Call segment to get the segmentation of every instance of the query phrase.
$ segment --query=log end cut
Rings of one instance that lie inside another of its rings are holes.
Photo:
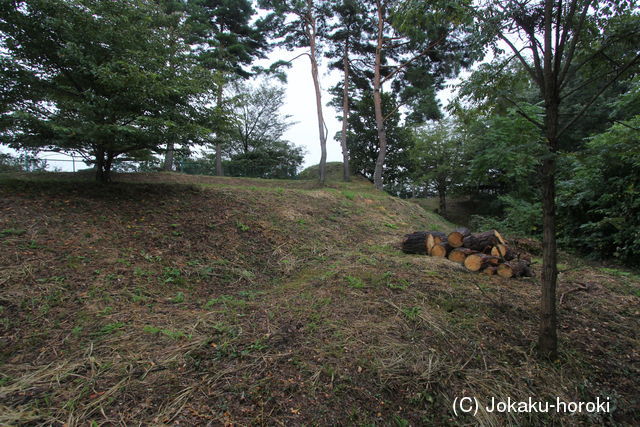
[[[518,261],[512,261],[503,263],[499,265],[497,271],[498,275],[504,278],[522,277],[525,276],[530,277],[533,275],[528,262],[524,260],[520,260]]]
[[[496,266],[499,262],[499,258],[479,253],[467,256],[464,262],[464,266],[471,271],[480,271],[484,269],[489,266]]]
[[[442,243],[435,244],[432,248],[430,254],[431,256],[438,257],[447,257],[447,256],[450,252],[452,248],[449,244],[445,242],[440,242]]]

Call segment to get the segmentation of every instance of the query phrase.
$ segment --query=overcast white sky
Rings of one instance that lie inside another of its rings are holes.
[[[286,101],[281,113],[290,115],[292,121],[297,122],[285,133],[285,138],[296,145],[305,147],[306,151],[304,167],[319,163],[321,153],[319,139],[315,93],[312,80],[310,60],[305,54],[292,62],[292,66],[287,70]],[[322,96],[324,117],[328,130],[327,153],[327,161],[342,161],[340,143],[334,140],[335,133],[341,129],[341,124],[336,118],[337,113],[335,108],[325,106],[330,100],[328,89],[340,80],[340,74],[335,71],[328,73],[325,60],[320,67],[320,83],[323,91]],[[270,54],[268,60],[262,61],[260,65],[264,65],[279,60],[290,60],[306,50],[288,51],[277,49]]]

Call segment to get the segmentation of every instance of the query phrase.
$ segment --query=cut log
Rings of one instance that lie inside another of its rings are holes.
[[[499,244],[493,247],[490,254],[494,256],[500,257],[506,261],[510,261],[516,258],[516,254],[508,245]]]
[[[427,232],[414,232],[406,235],[402,243],[402,251],[406,253],[423,254],[427,254],[426,245]]]
[[[491,248],[500,244],[506,245],[506,243],[500,234],[500,233],[495,230],[491,230],[486,232],[472,234],[464,238],[463,242],[463,246],[470,249],[476,250],[480,252],[491,251]]]
[[[482,270],[483,275],[484,274],[489,275],[495,275],[497,272],[498,267],[494,266],[489,266]]]
[[[505,278],[520,277],[524,276],[531,277],[533,276],[532,272],[530,268],[530,264],[524,260],[520,260],[516,261],[510,261],[499,265],[497,271],[498,275]]]
[[[469,229],[463,227],[457,229],[448,235],[447,238],[448,243],[454,248],[457,248],[463,246],[463,239],[471,234]]]
[[[431,250],[430,255],[436,257],[446,257],[450,253],[453,248],[446,242],[442,242],[433,246]]]
[[[446,234],[441,232],[433,231],[431,232],[426,232],[430,234],[428,234],[426,242],[426,253],[429,254],[431,253],[431,249],[436,245],[444,241],[446,241]]]
[[[463,264],[467,256],[477,253],[478,252],[471,249],[460,247],[452,249],[448,256],[449,260]]]
[[[442,239],[446,239],[446,235],[443,233],[435,231],[418,231],[406,235],[402,243],[402,249],[404,253],[424,254],[428,254],[433,244],[429,245],[429,241],[433,241],[435,236],[442,241]]]
[[[494,266],[499,264],[499,258],[480,253],[468,255],[464,262],[464,266],[471,271],[480,271],[490,266]]]

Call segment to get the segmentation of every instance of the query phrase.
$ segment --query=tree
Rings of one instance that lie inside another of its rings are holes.
[[[631,266],[636,267],[640,265],[640,217],[636,214],[640,209],[640,121],[640,114],[636,114],[633,118],[615,124],[609,129],[587,141],[585,151],[570,155],[573,174],[559,182],[559,222],[561,226],[561,239],[571,248],[580,250],[592,256],[597,255],[604,258],[612,257]],[[636,88],[636,96],[640,93]]]
[[[304,159],[304,151],[301,147],[297,147],[285,141],[276,141],[266,146],[263,146],[255,150],[244,153],[240,153],[232,156],[225,164],[228,171],[231,176],[241,176],[270,179],[290,179],[295,177]]]
[[[280,109],[284,106],[285,94],[285,88],[263,82],[257,87],[237,82],[234,87],[231,111],[233,117],[229,120],[230,128],[227,133],[229,141],[227,151],[231,154],[245,154],[271,145],[282,140],[283,135],[293,123],[289,120],[291,116],[281,114]]]
[[[335,94],[335,100],[331,104],[341,109],[342,114],[341,118],[342,126],[339,136],[343,158],[343,181],[350,181],[349,153],[347,145],[347,137],[350,111],[351,107],[350,99],[353,82],[353,73],[362,73],[362,67],[355,64],[362,61],[362,57],[370,53],[369,46],[365,39],[367,34],[370,30],[369,22],[364,4],[358,0],[342,0],[333,6],[335,20],[331,28],[332,32],[328,37],[330,43],[329,48],[325,55],[329,58],[336,58],[329,64],[330,68],[340,70],[343,75],[342,81],[332,90]]]
[[[266,21],[262,19],[254,19],[255,12],[251,1],[245,0],[190,0],[185,3],[174,0],[164,0],[173,4],[183,3],[182,9],[187,13],[184,22],[189,34],[188,42],[195,47],[195,52],[201,65],[214,73],[213,81],[215,89],[208,104],[213,104],[202,117],[211,131],[208,137],[214,144],[216,155],[216,175],[223,176],[222,159],[223,143],[226,137],[226,128],[224,119],[227,113],[227,100],[223,99],[224,89],[230,82],[252,76],[255,70],[246,69],[255,59],[264,57],[271,47],[267,42],[265,34],[268,29]]]
[[[446,216],[447,212],[446,202],[447,196],[455,187],[461,185],[467,172],[466,156],[464,142],[453,121],[442,120],[430,126],[414,130],[414,144],[410,151],[412,180],[415,184],[427,190],[435,190],[439,199],[439,211],[440,215]]]
[[[386,117],[392,112],[385,112],[382,107],[382,93],[385,84],[395,85],[396,90],[407,89],[400,99],[413,107],[415,120],[440,118],[440,114],[435,96],[436,88],[440,86],[444,78],[457,72],[460,66],[472,59],[465,38],[465,25],[468,21],[468,16],[461,7],[467,4],[466,0],[459,2],[439,2],[415,0],[400,2],[389,0],[375,0],[375,26],[376,30],[373,72],[373,94],[378,142],[379,146],[374,175],[374,185],[379,189],[383,189],[383,171],[387,152]]]
[[[4,106],[1,120],[3,141],[15,148],[32,149],[42,148],[79,154],[96,166],[96,179],[108,183],[114,159],[125,154],[131,158],[146,154],[151,150],[160,150],[163,130],[170,129],[187,141],[201,132],[201,127],[189,119],[198,107],[190,103],[206,87],[207,75],[190,60],[188,46],[182,43],[168,43],[166,16],[152,3],[141,0],[110,2],[91,0],[65,1],[61,0],[5,1],[0,3],[0,31],[2,35],[2,63],[11,71],[8,78],[13,86],[5,91],[13,96],[24,86],[30,88],[19,96],[6,97],[11,103]],[[166,66],[172,60],[173,70]]]
[[[275,28],[274,36],[280,40],[279,45],[292,49],[299,48],[308,48],[309,50],[301,55],[307,56],[310,60],[312,77],[315,93],[319,138],[321,149],[321,155],[319,171],[319,181],[324,185],[326,170],[326,159],[327,155],[326,144],[328,132],[324,119],[318,68],[319,47],[318,42],[324,30],[324,22],[329,13],[329,9],[324,2],[315,0],[259,0],[260,7],[273,11],[266,20]]]
[[[361,95],[353,100],[352,111],[349,117],[349,130],[347,134],[347,143],[353,171],[358,173],[373,182],[379,150],[379,145],[377,141],[377,134],[375,110],[373,98],[371,91],[363,91]],[[410,183],[410,149],[413,142],[410,131],[400,125],[401,117],[394,99],[391,94],[383,93],[382,98],[382,104],[385,109],[392,112],[386,120],[387,146],[387,152],[384,173],[386,178],[384,189],[395,194],[405,193]]]
[[[569,0],[565,2],[555,2],[551,0],[542,0],[523,3],[514,1],[502,2],[490,1],[483,4],[478,11],[478,17],[484,21],[495,37],[506,44],[525,69],[531,80],[537,87],[544,105],[543,121],[519,109],[519,113],[540,128],[545,137],[545,152],[542,157],[543,253],[541,318],[538,347],[541,357],[556,358],[558,349],[557,338],[556,290],[557,270],[556,213],[556,168],[561,138],[584,114],[604,91],[640,60],[636,45],[607,73],[588,82],[598,88],[589,99],[567,117],[560,117],[561,106],[569,101],[572,94],[570,87],[576,73],[593,59],[625,40],[637,38],[637,29],[627,28],[624,24],[631,5],[624,2],[597,2],[590,0]]]

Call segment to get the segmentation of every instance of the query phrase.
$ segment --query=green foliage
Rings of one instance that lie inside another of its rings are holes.
[[[221,296],[211,299],[206,302],[204,306],[205,309],[210,309],[217,305],[222,305],[226,307],[243,307],[248,303],[243,299],[237,298],[231,295],[221,295]]]
[[[361,289],[365,287],[366,286],[363,280],[360,278],[352,276],[345,276],[345,279],[347,283],[347,285],[355,289]]]
[[[177,294],[172,298],[172,302],[178,304],[183,303],[185,300],[185,294],[182,292],[177,292]]]
[[[237,222],[236,220],[236,226],[239,231],[244,232],[248,231],[250,230],[250,226],[247,225],[238,220]]]
[[[125,326],[125,323],[121,322],[115,322],[104,325],[100,330],[99,330],[91,335],[95,336],[99,336],[97,337],[109,335],[114,333],[121,329]]]
[[[411,306],[413,307],[407,307],[402,309],[402,312],[405,317],[410,321],[414,321],[418,319],[421,311],[421,308],[416,306]]]
[[[506,234],[522,236],[539,236],[542,232],[542,209],[540,201],[531,202],[508,195],[498,197],[502,208],[502,217],[473,215],[470,224],[473,229],[482,230],[486,230],[497,229]]]
[[[483,120],[481,119],[472,124],[468,142],[470,155],[469,173],[467,184],[471,188],[475,187],[479,192],[489,192],[508,195],[531,202],[538,198],[537,190],[539,186],[538,174],[539,162],[543,149],[541,132],[534,125],[512,109],[508,109],[504,115],[492,115]],[[540,114],[540,109],[534,106],[524,107],[532,114]]]
[[[0,237],[9,236],[18,236],[22,235],[26,233],[26,230],[22,229],[14,228],[10,228],[6,229],[0,230]]]
[[[230,159],[223,162],[223,168],[228,176],[238,176],[260,178],[287,179],[295,177],[299,168],[303,161],[303,149],[300,147],[296,147],[286,142],[279,141],[272,143],[270,147],[261,148],[257,150],[233,155]]]
[[[415,141],[410,151],[411,161],[410,169],[413,185],[423,194],[436,194],[440,196],[440,214],[446,214],[445,197],[462,184],[464,178],[467,173],[467,155],[462,134],[453,121],[447,121],[443,120],[430,126],[426,126],[415,130],[413,136]]]
[[[615,257],[630,265],[639,265],[640,243],[640,156],[640,114],[632,119],[612,126],[609,130],[588,141],[586,151],[572,156],[572,177],[561,182],[559,194],[559,213],[561,218],[562,242],[585,252],[603,257]]]
[[[356,196],[356,193],[352,191],[347,190],[343,190],[342,193],[348,200],[354,200]]]
[[[349,118],[349,131],[347,135],[347,144],[349,151],[352,171],[359,173],[368,179],[372,181],[375,169],[375,165],[379,149],[372,92],[365,91],[360,98],[353,100],[353,110]],[[409,130],[401,126],[396,102],[391,95],[385,93],[382,97],[383,103],[383,110],[390,112],[385,123],[387,139],[387,151],[384,174],[385,190],[398,194],[405,192],[410,177],[406,166],[410,163],[409,156],[409,150],[413,142]]]
[[[0,120],[3,140],[15,148],[52,150],[80,154],[94,161],[100,180],[107,181],[115,159],[124,155],[131,159],[147,159],[151,151],[157,151],[167,137],[181,140],[185,145],[206,130],[196,118],[200,104],[194,101],[210,88],[210,76],[195,60],[186,39],[186,27],[177,14],[167,14],[157,3],[140,0],[111,1],[87,0],[68,1],[58,0],[33,0],[0,3],[2,42],[2,78],[5,82]]]
[[[172,267],[165,267],[163,271],[163,279],[164,283],[170,283],[180,285],[184,283],[184,279],[180,270],[180,269]]]

